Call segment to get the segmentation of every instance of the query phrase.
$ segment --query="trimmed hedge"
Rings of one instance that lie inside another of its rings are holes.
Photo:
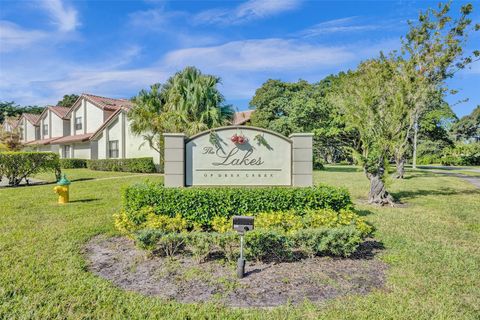
[[[124,172],[147,173],[153,173],[157,171],[152,157],[146,157],[142,158],[138,158],[116,159],[109,159],[87,160],[87,167],[92,170],[105,171],[119,171]]]
[[[215,187],[165,188],[162,184],[144,183],[130,186],[124,190],[123,199],[123,208],[128,220],[137,225],[145,222],[146,216],[141,213],[143,208],[151,208],[156,215],[166,215],[172,217],[179,214],[191,223],[199,224],[209,228],[214,217],[224,217],[229,218],[234,215],[256,214],[262,212],[291,210],[301,212],[310,209],[320,209],[325,208],[337,211],[343,209],[350,208],[352,204],[349,193],[345,189],[322,185],[305,188],[281,187],[256,187],[248,188],[226,187],[219,188]]]
[[[62,169],[67,169],[86,168],[87,166],[87,160],[85,159],[65,158],[61,159],[60,160],[60,165]]]
[[[25,179],[27,181],[28,177],[40,172],[49,171],[54,171],[56,175],[57,180],[60,179],[61,172],[59,158],[58,154],[51,152],[0,152],[0,180],[2,176],[6,177],[10,186],[17,186]]]

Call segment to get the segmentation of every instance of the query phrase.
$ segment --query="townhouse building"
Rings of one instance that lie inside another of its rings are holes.
[[[22,142],[26,147],[39,151],[49,151],[58,153],[61,158],[100,159],[150,157],[154,158],[154,163],[158,165],[160,161],[159,153],[148,145],[142,136],[134,134],[130,128],[130,121],[127,116],[128,111],[134,106],[130,100],[109,98],[83,93],[70,108],[55,106],[46,107],[40,115],[28,114],[22,114],[16,125],[21,132]],[[249,122],[252,111],[242,111],[235,114],[232,123],[233,125],[245,124]]]

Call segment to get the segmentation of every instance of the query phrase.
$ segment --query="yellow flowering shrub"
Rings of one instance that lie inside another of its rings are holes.
[[[227,219],[226,217],[221,216],[217,216],[212,219],[212,229],[217,232],[222,233],[224,233],[232,230],[232,224],[231,219]]]
[[[267,212],[259,213],[255,218],[255,227],[263,229],[274,229],[286,232],[288,233],[293,232],[302,228],[302,217],[298,215],[292,211],[286,211],[282,212]]]
[[[114,214],[114,224],[116,229],[123,233],[127,234],[138,229],[139,227],[132,222],[129,218],[124,210],[123,210],[118,213]]]
[[[170,217],[165,215],[157,215],[153,213],[147,215],[146,221],[143,225],[144,228],[150,229],[154,229],[163,231],[168,232],[181,232],[186,230],[188,225],[187,221],[178,214],[174,217]]]
[[[359,231],[361,232],[362,236],[366,236],[373,232],[373,227],[367,223],[365,219],[353,211],[344,209],[337,212],[333,210],[329,209],[322,209],[320,210],[311,210],[307,211],[303,217],[304,228],[310,228],[329,227],[333,228],[341,226],[346,226],[350,225],[355,227]]]

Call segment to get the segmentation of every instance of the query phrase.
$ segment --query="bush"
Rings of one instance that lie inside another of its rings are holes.
[[[204,232],[192,232],[188,234],[186,244],[186,248],[192,255],[197,263],[204,262],[209,255],[214,249],[216,242],[216,238],[215,234],[211,234]]]
[[[119,171],[124,172],[147,173],[151,173],[156,172],[156,168],[152,157],[147,157],[145,158],[116,159],[109,159],[87,160],[87,167],[92,170],[105,171]]]
[[[346,257],[354,253],[362,241],[362,234],[352,226],[341,226],[334,228],[317,228],[301,229],[291,234],[284,233],[274,230],[258,229],[245,233],[245,254],[248,259],[266,262],[292,261],[294,251],[299,251],[311,257],[318,255],[342,256]],[[184,232],[178,233],[172,232],[168,233],[160,230],[144,229],[133,234],[135,241],[139,247],[170,257],[180,253],[190,253],[199,264],[206,260],[209,255],[214,252],[220,252],[226,260],[233,261],[239,257],[239,235],[235,232],[218,233],[214,232]]]
[[[302,228],[303,226],[302,217],[291,210],[286,212],[275,212],[259,213],[255,218],[255,227],[262,229],[271,229],[279,231],[288,233],[293,232]]]
[[[57,179],[60,179],[61,172],[58,154],[51,152],[0,152],[0,180],[4,175],[8,180],[9,185],[14,186],[18,186],[23,179],[27,180],[31,176],[40,172],[50,171],[54,171]]]
[[[139,231],[134,235],[135,241],[139,247],[152,251],[157,252],[164,256],[172,257],[179,253],[183,251],[187,240],[186,233],[173,233],[175,232],[165,233],[164,231],[152,229],[144,229]]]
[[[352,226],[343,226],[345,227],[329,228],[303,229],[297,232],[294,237],[296,246],[300,248],[302,251],[310,256],[319,255],[325,255],[342,256],[347,257],[356,251],[356,250],[362,241],[361,233]]]
[[[224,217],[228,219],[235,215],[257,214],[261,212],[278,211],[288,211],[301,212],[307,209],[316,209],[327,208],[338,210],[351,207],[352,203],[348,192],[343,189],[323,185],[305,188],[267,187],[237,188],[233,187],[215,188],[201,188],[197,187],[185,188],[165,188],[159,184],[144,183],[131,186],[125,189],[123,196],[123,208],[126,213],[135,217],[136,221],[130,220],[136,224],[146,221],[146,216],[138,217],[143,207],[152,207],[156,215],[166,215],[172,217],[178,213],[191,224],[196,223],[201,225],[205,228],[211,228],[213,217]]]
[[[260,261],[286,261],[291,259],[292,255],[290,239],[285,234],[272,230],[265,230],[260,229],[245,233],[245,239],[246,246],[245,250],[247,259],[254,259]]]
[[[60,165],[62,169],[67,169],[86,168],[87,166],[87,161],[88,160],[84,159],[65,158],[61,159],[60,160]]]
[[[261,213],[256,216],[255,221],[256,228],[265,229],[272,229],[290,234],[301,229],[316,228],[323,228],[321,227],[333,228],[341,226],[351,226],[357,230],[364,238],[373,232],[373,227],[367,223],[365,219],[361,217],[352,210],[343,209],[338,212],[330,209],[318,209],[316,210],[306,210],[303,215],[299,215],[292,211],[284,212],[279,212]]]
[[[437,164],[441,163],[441,162],[440,158],[434,155],[425,155],[423,156],[418,158],[417,160],[417,164],[422,165]]]

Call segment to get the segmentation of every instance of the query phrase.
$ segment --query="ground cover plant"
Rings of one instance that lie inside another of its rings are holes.
[[[71,181],[71,204],[63,206],[58,205],[51,185],[16,188],[0,188],[0,318],[11,319],[33,318],[110,319],[118,318],[141,319],[149,318],[168,319],[202,318],[213,319],[338,319],[475,319],[479,313],[480,287],[478,275],[480,271],[480,255],[477,248],[480,238],[480,213],[478,202],[480,191],[470,184],[455,177],[407,169],[406,179],[387,182],[392,195],[404,203],[403,207],[372,207],[365,204],[368,185],[361,168],[346,166],[327,166],[325,171],[315,172],[315,181],[348,188],[356,207],[363,216],[376,227],[375,239],[385,247],[375,257],[388,264],[386,288],[366,295],[360,294],[327,301],[320,307],[307,303],[260,310],[228,308],[214,303],[184,304],[124,290],[91,272],[83,254],[85,244],[96,235],[103,234],[107,237],[118,234],[112,223],[112,215],[121,209],[121,189],[140,180],[163,181],[161,176],[111,172],[91,171],[87,169],[66,169],[65,172]],[[332,275],[342,276],[341,281],[358,273],[343,274],[332,268]],[[174,276],[184,276],[181,265],[172,267]],[[264,272],[251,275],[258,281],[263,281]],[[128,256],[130,269],[135,269],[136,260]],[[36,175],[54,182],[50,174]],[[190,277],[195,270],[185,270]],[[363,261],[352,259],[351,264]]]

